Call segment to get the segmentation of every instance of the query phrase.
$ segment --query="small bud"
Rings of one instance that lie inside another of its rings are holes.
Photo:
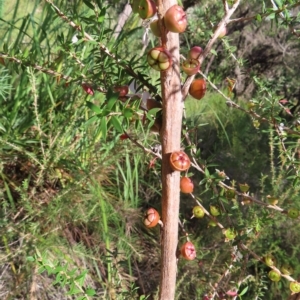
[[[232,189],[227,189],[225,193],[225,197],[230,200],[235,198],[235,191]]]
[[[221,170],[216,169],[217,176],[221,179],[223,180],[227,179],[228,181],[229,178],[224,171],[219,171]]]
[[[243,197],[242,201],[241,202],[242,205],[248,205],[252,204],[252,203],[251,199],[247,198],[248,197]]]
[[[285,275],[289,275],[293,274],[294,271],[292,267],[286,264],[284,264],[280,269],[281,273]]]
[[[210,212],[212,216],[216,216],[215,217],[220,215],[220,210],[217,206],[211,205],[210,206]]]
[[[250,186],[246,183],[242,184],[239,184],[239,189],[240,187],[241,192],[245,193],[249,191]]]
[[[210,220],[208,224],[208,227],[216,227],[217,225],[217,221],[213,220]]]
[[[252,110],[256,105],[257,104],[251,101],[249,101],[247,105],[249,110]]]
[[[272,267],[270,266],[274,266],[276,265],[276,261],[275,257],[271,254],[267,254],[264,258],[264,263],[265,261],[266,265]]]
[[[276,206],[276,205],[278,202],[278,198],[277,197],[273,197],[269,195],[267,195],[267,199],[269,204],[275,206]]]
[[[257,130],[260,126],[260,121],[256,119],[257,120],[253,120],[253,125]]]
[[[233,240],[234,240],[234,239],[236,236],[237,235],[234,229],[228,228],[230,229],[227,229],[223,230],[223,234],[225,235],[225,242],[227,242]]]

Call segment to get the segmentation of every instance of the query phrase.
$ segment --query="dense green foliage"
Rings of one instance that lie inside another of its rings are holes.
[[[157,299],[160,269],[160,233],[158,227],[150,230],[142,225],[143,212],[150,206],[160,210],[161,192],[160,159],[149,151],[159,145],[159,137],[150,131],[156,111],[145,112],[140,95],[146,90],[155,99],[160,100],[159,75],[148,67],[144,53],[158,42],[149,32],[149,43],[141,43],[146,30],[137,15],[131,14],[118,36],[114,35],[114,28],[126,1],[119,1],[113,8],[109,2],[100,0],[54,1],[56,5],[69,21],[65,21],[50,1],[0,1],[0,100],[1,104],[0,123],[1,188],[0,209],[0,294],[6,299]],[[199,299],[206,294],[237,289],[244,299],[286,299],[290,293],[288,280],[283,279],[278,283],[271,282],[267,276],[270,269],[259,258],[271,253],[276,257],[279,267],[285,263],[293,267],[295,280],[300,276],[299,259],[299,221],[287,217],[287,209],[299,208],[299,129],[297,112],[299,97],[299,37],[290,27],[297,29],[299,4],[294,1],[275,1],[281,9],[278,13],[267,0],[241,4],[234,17],[256,15],[255,19],[230,23],[228,36],[219,40],[201,70],[215,88],[208,85],[208,92],[202,101],[187,98],[182,143],[184,150],[194,157],[204,172],[190,168],[196,188],[195,197],[208,211],[211,204],[222,210],[218,220],[226,228],[234,228],[237,234],[233,241],[225,242],[224,232],[217,227],[208,226],[209,218],[191,219],[195,199],[182,194],[180,221],[181,227],[179,245],[189,236],[197,248],[197,260],[189,262],[178,260],[177,299]],[[190,46],[196,44],[204,47],[224,13],[221,1],[204,1],[200,4],[192,1],[182,1],[188,9],[189,30],[181,36],[182,54],[186,55]],[[138,82],[134,97],[120,101],[114,87],[130,83]],[[278,101],[287,97],[293,116],[284,113],[284,109]],[[267,207],[268,196],[278,199],[278,207]],[[249,194],[240,193],[239,183],[250,185]],[[237,195],[230,196],[222,183],[237,189]],[[235,89],[231,92],[226,77],[237,80]],[[267,205],[254,203],[247,205],[248,195]],[[218,170],[226,172],[227,179],[220,177]],[[242,242],[248,249],[237,248]],[[76,33],[78,42],[71,42]],[[281,122],[286,128],[281,132]]]

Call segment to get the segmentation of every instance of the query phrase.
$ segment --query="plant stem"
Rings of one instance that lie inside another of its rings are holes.
[[[179,35],[174,33],[169,33],[166,40],[164,36],[161,40],[166,41],[167,49],[171,52],[174,66],[165,72],[161,72],[161,81],[163,105],[163,125],[160,133],[162,146],[162,219],[164,226],[162,230],[161,263],[161,276],[159,300],[173,300],[175,296],[177,265],[176,251],[178,242],[178,223],[179,217],[180,187],[180,173],[171,171],[169,160],[172,152],[180,150],[181,129],[182,123],[183,105],[181,91],[181,86],[179,68]],[[177,0],[167,0],[162,2],[164,11],[159,11],[162,15],[171,6],[177,4]],[[161,10],[161,0],[158,5]]]

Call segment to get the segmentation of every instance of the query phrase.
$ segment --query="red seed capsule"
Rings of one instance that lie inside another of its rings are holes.
[[[196,255],[196,250],[192,242],[186,242],[186,243],[182,245],[180,252],[184,259],[191,260],[195,259]]]
[[[189,169],[191,163],[189,158],[187,154],[183,151],[176,151],[172,153],[171,152],[170,160],[171,168],[175,171],[185,171]]]
[[[146,213],[144,219],[144,223],[146,227],[151,228],[156,226],[160,220],[160,217],[158,212],[153,208],[149,208]]]

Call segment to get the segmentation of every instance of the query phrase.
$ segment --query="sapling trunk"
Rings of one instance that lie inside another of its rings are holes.
[[[164,225],[162,230],[161,261],[161,269],[160,296],[160,300],[173,300],[175,296],[176,277],[177,269],[177,262],[176,253],[178,242],[178,224],[179,212],[180,190],[180,172],[171,170],[169,161],[171,153],[180,149],[182,118],[183,108],[180,77],[179,66],[179,34],[175,33],[167,33],[167,40],[162,39],[163,43],[172,54],[173,64],[172,68],[165,72],[161,72],[162,102],[163,100],[163,125],[160,133],[162,146],[162,220]],[[177,1],[171,0],[165,0],[159,8],[164,10],[159,13],[163,13],[171,6],[177,4]]]

